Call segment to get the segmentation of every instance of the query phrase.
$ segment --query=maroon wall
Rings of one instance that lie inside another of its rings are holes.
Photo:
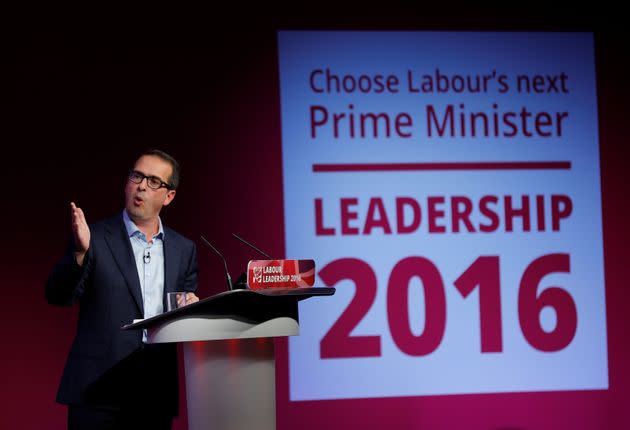
[[[278,429],[336,428],[377,428],[558,429],[630,427],[626,406],[630,393],[630,350],[627,345],[629,291],[623,274],[628,262],[625,250],[629,237],[624,218],[627,212],[627,144],[628,48],[620,34],[595,21],[570,22],[461,18],[457,20],[422,18],[420,14],[402,19],[259,19],[219,28],[208,25],[125,23],[112,28],[106,20],[60,27],[52,25],[16,26],[4,57],[5,77],[2,106],[5,173],[2,214],[4,223],[1,280],[5,306],[0,314],[5,332],[0,362],[3,372],[0,406],[2,428],[65,429],[65,408],[54,402],[57,386],[75,328],[77,309],[49,307],[44,301],[43,287],[49,270],[61,254],[69,234],[69,201],[76,201],[91,222],[121,211],[126,170],[141,150],[155,146],[173,154],[183,164],[182,184],[173,205],[163,212],[163,221],[194,240],[203,233],[225,252],[234,278],[253,254],[229,236],[236,231],[278,257],[284,253],[279,95],[275,30],[282,28],[327,28],[529,30],[595,30],[601,152],[610,389],[606,391],[454,396],[288,403],[286,342],[279,342],[278,391]],[[221,263],[214,255],[199,248],[201,298],[224,289]],[[252,207],[259,192],[267,192],[265,210]],[[175,428],[185,428],[185,406]]]

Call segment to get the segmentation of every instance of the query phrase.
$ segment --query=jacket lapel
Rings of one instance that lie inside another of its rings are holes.
[[[108,225],[105,237],[106,242],[109,247],[121,273],[125,280],[132,296],[140,312],[140,315],[144,315],[142,295],[141,288],[132,248],[129,238],[122,219],[122,214],[114,222]]]

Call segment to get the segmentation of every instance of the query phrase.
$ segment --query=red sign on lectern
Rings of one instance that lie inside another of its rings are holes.
[[[314,260],[252,260],[248,262],[247,275],[247,282],[250,289],[285,288],[289,288],[312,287],[314,284],[315,272],[315,264]]]

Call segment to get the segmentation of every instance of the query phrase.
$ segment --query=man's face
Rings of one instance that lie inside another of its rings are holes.
[[[130,180],[127,180],[125,191],[126,209],[131,219],[135,222],[149,221],[155,219],[159,214],[162,207],[168,205],[173,199],[175,195],[175,190],[169,190],[163,187],[156,190],[149,188],[146,178],[138,184],[134,183]],[[146,176],[154,176],[166,183],[171,179],[172,169],[171,165],[157,156],[146,155],[139,158],[132,169]]]

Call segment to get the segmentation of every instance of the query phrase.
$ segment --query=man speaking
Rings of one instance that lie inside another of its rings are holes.
[[[176,344],[146,344],[146,334],[141,331],[122,331],[121,327],[137,319],[150,317],[164,312],[166,292],[185,291],[188,304],[199,300],[194,293],[197,287],[197,262],[195,244],[162,224],[159,216],[161,209],[173,202],[179,182],[179,164],[170,155],[158,150],[148,150],[138,158],[128,176],[125,188],[125,209],[116,216],[88,226],[83,210],[71,202],[71,213],[73,238],[65,255],[52,270],[46,285],[46,298],[49,303],[59,305],[80,304],[77,330],[64,370],[56,401],[68,405],[68,429],[103,429],[136,428],[171,429],[173,417],[178,414],[178,382]]]

